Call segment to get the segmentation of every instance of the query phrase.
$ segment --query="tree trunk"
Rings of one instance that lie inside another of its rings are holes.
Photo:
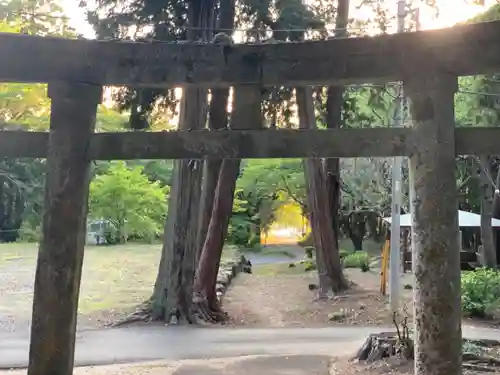
[[[354,248],[354,251],[362,251],[363,249],[363,238],[359,236],[356,234],[352,233],[350,236],[350,238]]]
[[[195,293],[194,302],[198,305],[197,308],[203,319],[210,321],[218,321],[221,317],[212,313],[219,313],[220,309],[216,295],[216,282],[225,238],[227,234],[229,221],[231,216],[237,177],[238,177],[240,165],[240,160],[236,159],[228,159],[223,161],[220,171],[210,223],[197,269],[194,287]]]
[[[363,251],[363,242],[366,232],[366,223],[365,214],[361,212],[350,212],[348,219],[348,224],[347,229],[351,242],[353,243],[354,251]]]
[[[172,185],[169,201],[169,208],[164,233],[164,241],[159,269],[152,299],[152,319],[162,319],[169,323],[174,324],[181,322],[193,323],[192,310],[193,283],[198,249],[199,208],[200,202],[202,170],[200,160],[176,160],[174,163]],[[192,130],[205,128],[206,119],[206,106],[207,90],[198,88],[188,87],[183,90],[179,122],[179,130]],[[206,40],[213,29],[213,14],[214,6],[213,1],[191,0],[189,4],[189,20],[191,25],[200,27],[203,31],[200,32],[193,28],[188,34],[188,39],[195,40],[199,38]]]
[[[196,308],[200,317],[208,321],[217,321],[224,317],[220,314],[220,309],[215,293],[217,277],[225,238],[227,234],[229,222],[232,212],[235,188],[240,166],[240,160],[224,160],[220,171],[213,208],[207,235],[204,244],[197,270],[194,289]],[[261,128],[262,119],[261,112],[261,91],[259,86],[236,86],[234,93],[234,106],[231,121],[231,129],[244,129]]]
[[[320,297],[323,298],[326,291],[331,290],[335,293],[348,288],[347,280],[345,278],[342,271],[338,246],[336,246],[337,240],[336,235],[333,229],[332,219],[328,207],[328,198],[324,170],[320,159],[314,158],[305,160],[304,167],[308,200],[308,204],[311,214],[311,226],[317,255],[316,257],[320,286]],[[304,128],[314,129],[316,126],[315,122],[314,107],[312,101],[312,97],[310,88],[296,88],[296,94],[299,113],[300,128]]]
[[[496,250],[493,235],[493,230],[491,225],[493,205],[493,186],[492,186],[488,175],[490,171],[490,157],[485,156],[480,158],[480,169],[481,203],[481,231],[482,253],[481,255],[483,264],[482,265],[489,268],[496,268],[497,264],[496,255]]]
[[[324,168],[326,176],[327,192],[329,199],[329,207],[332,220],[333,229],[335,233],[336,243],[332,244],[338,248],[339,228],[339,214],[341,194],[340,183],[340,160],[337,158],[331,158],[329,159],[324,159]],[[327,92],[326,115],[326,126],[330,129],[339,129],[342,125],[343,86],[329,86]],[[343,37],[347,35],[346,28],[348,23],[349,11],[349,0],[338,0],[336,20],[335,24],[336,32],[335,37]]]
[[[500,186],[500,167],[497,167],[496,175],[495,188],[493,202],[492,213],[492,217],[496,219],[500,219],[500,193],[498,189]],[[500,258],[500,229],[496,228],[494,230],[494,238],[496,253],[497,265]]]
[[[200,213],[200,220],[198,237],[199,249],[198,247],[197,260],[201,255],[202,249],[206,238],[213,206],[215,193],[219,176],[222,160],[214,159],[209,159],[204,161],[203,174],[203,180]],[[216,88],[211,90],[212,96],[209,109],[209,129],[216,130],[227,128],[228,115],[227,110],[229,94],[229,88]],[[222,30],[226,33],[234,27],[235,8],[235,0],[221,0],[220,5],[218,28]]]

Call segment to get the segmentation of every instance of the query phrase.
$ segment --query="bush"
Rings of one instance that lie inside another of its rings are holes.
[[[340,259],[343,259],[352,253],[352,252],[347,250],[341,249],[340,248],[339,253]]]
[[[25,221],[25,222],[22,223],[20,230],[20,235],[18,239],[19,241],[24,242],[39,242],[41,238],[41,228],[39,227],[34,227]]]
[[[228,243],[236,246],[247,247],[249,243],[251,237],[251,233],[248,226],[235,224],[229,227],[227,238]]]
[[[304,248],[306,256],[309,259],[313,259],[314,254],[315,252],[315,248],[312,246],[307,246]]]
[[[310,232],[307,234],[302,238],[298,241],[298,245],[302,247],[306,247],[315,245],[314,244],[313,241],[312,232]]]
[[[462,344],[462,352],[465,353],[469,353],[474,354],[480,356],[480,355],[484,355],[485,349],[485,348],[472,341],[468,340],[465,340]]]
[[[461,279],[462,301],[462,311],[466,314],[472,317],[491,317],[496,309],[499,305],[500,293],[500,273],[494,270],[484,268],[480,268],[473,271],[463,272]]]
[[[356,251],[358,252],[354,252],[347,255],[343,258],[343,264],[344,268],[359,268],[364,272],[368,271],[369,269],[369,257],[367,253],[362,251]]]
[[[304,268],[305,272],[309,272],[317,269],[316,264],[313,260],[306,260],[304,264]]]

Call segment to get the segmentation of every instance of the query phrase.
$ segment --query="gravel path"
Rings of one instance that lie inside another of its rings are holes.
[[[0,333],[20,331],[24,331],[28,329],[31,315],[34,276],[35,270],[34,266],[35,262],[34,258],[28,259],[20,259],[14,258],[12,259],[6,259],[0,262]]]

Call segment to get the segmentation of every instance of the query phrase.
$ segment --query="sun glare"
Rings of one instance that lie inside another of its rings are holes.
[[[450,27],[462,21],[464,21],[484,11],[489,7],[500,1],[500,0],[484,0],[484,5],[474,5],[474,0],[437,0],[440,11],[437,17],[434,10],[426,6],[422,6],[420,12],[420,20],[422,29],[432,29]],[[94,32],[91,26],[86,22],[85,15],[85,11],[78,7],[78,2],[74,0],[61,0],[66,13],[71,20],[71,25],[80,33],[89,38],[94,38]],[[351,12],[351,16],[355,17],[359,15],[363,18],[371,18],[364,8],[358,10],[354,9],[357,6],[354,4]],[[396,12],[397,4],[397,0],[393,0],[394,6],[394,12]],[[306,0],[306,2],[310,2],[314,0]]]
[[[438,0],[438,3],[440,10],[438,17],[435,16],[435,11],[427,7],[421,7],[421,24],[423,29],[433,29],[449,27],[471,18],[484,11],[499,1],[497,0],[485,0],[483,5],[475,5],[472,0]]]

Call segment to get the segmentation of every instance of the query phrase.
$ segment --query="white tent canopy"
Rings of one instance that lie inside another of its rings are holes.
[[[469,212],[458,210],[459,218],[459,227],[479,227],[481,226],[480,222],[481,216],[477,214]],[[400,227],[412,227],[412,220],[410,214],[405,214],[400,216]],[[492,219],[492,227],[500,227],[500,219]],[[385,222],[391,223],[392,220],[391,216],[383,219]]]

